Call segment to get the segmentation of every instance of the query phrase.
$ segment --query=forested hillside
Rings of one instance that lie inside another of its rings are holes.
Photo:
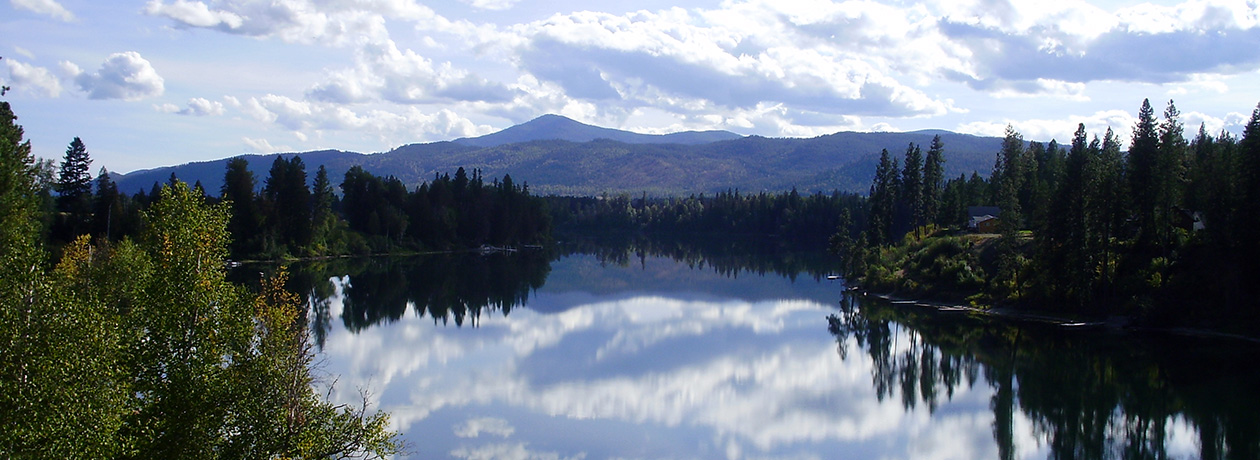
[[[750,137],[693,145],[666,143],[632,144],[604,139],[581,142],[558,140],[537,140],[484,147],[472,147],[453,142],[404,145],[389,152],[368,155],[335,151],[296,153],[312,170],[324,165],[332,177],[340,177],[354,165],[379,176],[394,176],[410,188],[458,168],[477,169],[490,178],[511,174],[519,183],[528,183],[534,193],[579,196],[626,193],[634,195],[679,196],[736,189],[747,192],[785,192],[795,188],[801,193],[841,191],[866,193],[881,150],[900,151],[911,143],[926,145],[937,134],[951,152],[944,171],[951,177],[980,170],[983,176],[992,166],[993,153],[1000,147],[1001,139],[935,131],[903,133],[868,133],[846,132],[806,139]],[[166,182],[172,174],[189,183],[200,182],[206,190],[218,190],[222,183],[222,174],[228,159],[131,172],[118,179],[119,189],[128,194],[151,189],[154,183]],[[259,177],[278,155],[245,156]]]
[[[1142,101],[1135,126],[1091,134],[1081,124],[1068,145],[1025,143],[1019,133],[1009,127],[989,177],[973,176],[945,180],[931,173],[933,147],[925,160],[918,148],[908,149],[902,157],[883,151],[864,216],[855,216],[833,239],[833,248],[847,257],[846,273],[870,289],[899,294],[1043,309],[1065,314],[1120,315],[1144,324],[1201,326],[1253,333],[1260,330],[1260,312],[1254,300],[1260,292],[1254,280],[1260,273],[1260,115],[1260,107],[1254,111],[1240,138],[1226,131],[1211,133],[1203,126],[1184,127],[1180,111],[1170,100],[1160,117],[1148,101]],[[967,206],[989,206],[997,221],[990,235],[967,231]],[[1123,138],[1131,133],[1128,152],[1122,151]]]

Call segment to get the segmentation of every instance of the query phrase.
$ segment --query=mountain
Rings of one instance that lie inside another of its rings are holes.
[[[273,160],[280,156],[300,155],[307,167],[308,179],[312,181],[320,164],[327,167],[331,182],[339,184],[347,169],[357,164],[375,175],[397,177],[411,187],[432,179],[435,174],[452,174],[457,168],[480,169],[485,178],[497,178],[509,173],[517,183],[527,183],[535,194],[593,195],[616,193],[663,195],[686,195],[736,189],[746,192],[797,190],[803,193],[839,191],[867,192],[882,148],[900,159],[911,142],[926,150],[935,134],[944,141],[947,179],[976,171],[987,176],[1003,139],[935,131],[901,133],[843,132],[807,139],[750,136],[699,144],[675,142],[631,143],[602,137],[587,141],[544,139],[480,146],[466,144],[468,140],[404,145],[386,153],[366,154],[330,150],[290,154],[245,155],[261,189]],[[165,183],[172,173],[186,182],[200,181],[211,195],[219,192],[228,158],[134,172],[115,179],[126,194],[151,188],[154,182]],[[542,130],[538,123],[545,122],[591,134],[583,125],[560,117],[545,117],[495,134],[510,132],[525,139],[530,132],[561,136],[565,129]]]
[[[584,124],[560,115],[548,114],[498,132],[478,137],[457,139],[453,143],[476,147],[493,147],[508,144],[541,140],[562,140],[581,143],[601,139],[606,139],[631,144],[679,144],[694,145],[726,140],[738,139],[743,136],[727,131],[688,131],[661,135],[645,134],[600,127]]]

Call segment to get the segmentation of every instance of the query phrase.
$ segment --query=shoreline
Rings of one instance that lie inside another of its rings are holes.
[[[870,293],[857,289],[853,289],[860,297],[887,302],[889,306],[923,308],[942,313],[967,313],[992,318],[1003,319],[1026,323],[1036,323],[1066,328],[1101,329],[1114,333],[1147,333],[1166,334],[1207,339],[1232,340],[1260,344],[1260,337],[1256,337],[1207,329],[1184,327],[1155,327],[1133,326],[1129,317],[1114,317],[1103,320],[1081,320],[1076,318],[1019,310],[1007,307],[985,308],[931,300],[902,298],[889,293]]]

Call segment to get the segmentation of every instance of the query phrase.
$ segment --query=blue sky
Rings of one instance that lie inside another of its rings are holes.
[[[1204,122],[1210,131],[1237,130],[1260,101],[1260,4],[1255,0],[1195,0],[1186,2],[941,0],[929,2],[788,0],[665,1],[409,0],[152,0],[148,1],[6,0],[0,6],[0,79],[37,155],[59,160],[73,136],[82,136],[97,167],[119,172],[252,153],[337,149],[372,153],[403,145],[485,134],[553,112],[591,124],[650,133],[711,129],[778,137],[808,137],[842,131],[902,131],[932,128],[999,136],[1008,123],[1033,140],[1068,139],[1079,122],[1098,135],[1109,126],[1127,138],[1141,100],[1148,97],[1159,111],[1173,98],[1190,133]]]

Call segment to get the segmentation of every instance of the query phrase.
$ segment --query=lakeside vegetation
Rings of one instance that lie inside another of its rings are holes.
[[[989,389],[988,407],[992,412],[992,436],[998,447],[998,458],[1016,458],[1032,449],[1045,449],[1047,458],[1098,459],[1122,458],[1145,459],[1180,458],[1239,459],[1260,457],[1260,414],[1254,409],[1260,401],[1253,389],[1257,374],[1252,366],[1243,365],[1256,357],[1254,349],[1226,342],[1164,335],[1133,335],[1122,338],[1080,330],[1066,330],[1056,325],[1006,321],[960,313],[899,306],[845,294],[836,313],[828,317],[828,330],[834,335],[841,360],[869,359],[870,380],[879,401],[899,401],[907,412],[924,407],[930,413],[946,410],[957,397],[965,400],[978,390]],[[1192,441],[1177,445],[1170,441],[1180,426],[1189,426]],[[1021,436],[1021,418],[1031,425],[1037,441]],[[1188,445],[1192,451],[1176,453]]]
[[[1142,102],[1127,153],[1113,130],[1091,138],[1081,124],[1068,147],[1024,141],[1019,133],[1009,127],[990,177],[963,176],[943,182],[934,181],[918,164],[918,147],[911,144],[902,163],[884,151],[863,216],[849,220],[831,240],[832,248],[846,257],[845,274],[868,289],[899,294],[1029,308],[1069,315],[1126,316],[1147,325],[1208,327],[1246,333],[1260,332],[1260,309],[1253,308],[1260,286],[1250,281],[1260,274],[1260,109],[1254,111],[1240,139],[1227,132],[1212,136],[1202,127],[1187,140],[1178,110],[1170,100],[1160,120],[1147,101]],[[967,206],[998,206],[998,223],[995,235],[968,235],[963,229]]]
[[[409,190],[397,177],[378,177],[355,165],[346,172],[336,194],[326,169],[321,165],[309,182],[304,161],[298,156],[276,158],[261,185],[251,172],[247,160],[239,156],[228,161],[221,190],[213,197],[197,183],[192,188],[208,204],[223,202],[229,209],[230,257],[236,260],[279,260],[324,256],[458,250],[484,246],[503,247],[542,244],[550,239],[550,219],[542,200],[530,195],[528,185],[515,184],[509,174],[487,183],[478,171],[456,170],[453,177],[447,173]],[[155,183],[149,193],[142,191],[130,196],[121,193],[104,167],[94,180],[88,172],[91,161],[83,141],[74,138],[56,176],[51,161],[35,165],[36,183],[48,242],[55,250],[84,234],[115,242],[137,237],[145,230],[144,212],[159,200],[163,184]],[[174,185],[179,179],[172,174],[165,186]]]
[[[370,411],[366,396],[361,405],[338,405],[327,401],[317,388],[331,389],[330,382],[317,382],[310,366],[313,356],[299,298],[283,289],[284,271],[261,281],[262,289],[254,293],[226,280],[224,267],[228,251],[228,206],[207,203],[202,193],[177,180],[156,191],[151,205],[139,215],[137,237],[93,239],[85,233],[62,245],[58,259],[45,247],[46,223],[68,231],[86,230],[91,221],[69,210],[49,219],[44,211],[51,195],[8,102],[0,101],[0,280],[0,421],[0,458],[377,458],[392,455],[401,449],[395,433],[388,430],[388,414]],[[91,202],[65,182],[57,199],[65,209],[80,210]],[[67,156],[87,152],[76,138]],[[83,169],[62,168],[79,178]]]

